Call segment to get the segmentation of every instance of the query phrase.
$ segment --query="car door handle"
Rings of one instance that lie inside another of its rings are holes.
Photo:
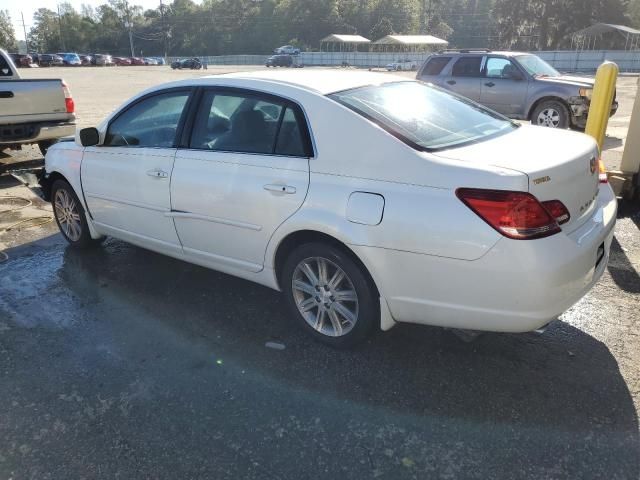
[[[154,169],[146,171],[147,175],[152,177],[159,178],[166,178],[168,177],[168,173],[160,169]]]
[[[457,82],[454,80],[448,80],[446,83],[450,85],[455,85]]]
[[[296,188],[292,186],[279,184],[266,184],[263,188],[268,191],[274,192],[276,193],[295,194],[296,192]]]
[[[483,84],[488,87],[492,87],[495,86],[495,83],[491,82],[486,82],[488,83]]]
[[[14,97],[14,93],[11,91],[0,91],[0,98],[12,98]]]

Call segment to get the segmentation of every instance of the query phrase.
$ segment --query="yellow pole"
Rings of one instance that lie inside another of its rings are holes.
[[[586,127],[585,132],[594,138],[598,144],[601,152],[602,150],[609,117],[613,100],[618,72],[618,67],[615,63],[607,61],[602,64],[597,70],[593,92],[591,98]]]

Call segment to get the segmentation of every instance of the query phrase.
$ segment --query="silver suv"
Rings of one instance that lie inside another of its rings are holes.
[[[428,57],[416,76],[418,79],[437,85],[469,98],[510,118],[528,120],[535,124],[548,127],[585,129],[594,80],[589,78],[563,75],[537,56],[529,53],[509,52],[496,52],[489,50],[446,50]],[[618,105],[615,98],[611,110],[611,116],[616,112]]]

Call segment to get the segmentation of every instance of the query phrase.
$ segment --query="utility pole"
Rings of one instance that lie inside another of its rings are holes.
[[[29,51],[29,43],[26,29],[26,25],[25,25],[23,12],[21,12],[22,23],[24,34],[26,48],[26,52],[28,55]]]
[[[61,16],[60,11],[60,7],[58,3],[57,5],[58,19],[59,33],[62,50],[64,51],[66,50],[65,45],[64,38],[62,32]]]
[[[126,18],[125,27],[128,28],[129,41],[130,45],[131,57],[135,57],[132,30],[133,25],[131,21],[130,11],[129,6],[127,1],[124,2],[125,8]]]
[[[164,6],[162,0],[160,0],[160,8],[162,23],[163,40],[164,48],[164,57],[165,61],[166,61],[168,53],[167,40],[167,33],[165,17]]]

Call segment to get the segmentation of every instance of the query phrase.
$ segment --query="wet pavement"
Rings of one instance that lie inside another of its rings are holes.
[[[336,351],[314,342],[291,325],[278,292],[109,239],[102,247],[87,252],[69,249],[53,225],[0,233],[9,260],[0,263],[0,479],[121,478],[337,479],[470,478],[571,478],[636,479],[640,477],[640,434],[637,415],[640,404],[640,208],[621,208],[609,270],[593,291],[542,335],[487,334],[468,344],[444,329],[403,325],[379,334],[353,352]],[[0,177],[0,195],[30,196],[30,191],[5,176]],[[34,209],[15,216],[47,215],[51,209],[33,196]]]

